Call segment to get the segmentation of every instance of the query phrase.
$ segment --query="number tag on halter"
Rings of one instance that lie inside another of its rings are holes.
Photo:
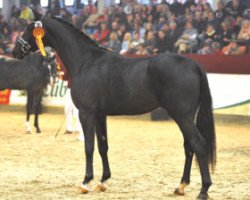
[[[40,21],[36,21],[35,23],[35,27],[33,31],[33,36],[35,37],[37,45],[41,53],[45,58],[46,54],[46,53],[42,39],[44,36],[45,32],[42,26],[42,22]]]

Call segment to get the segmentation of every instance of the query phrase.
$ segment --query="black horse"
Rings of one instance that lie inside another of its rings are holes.
[[[0,90],[10,89],[19,90],[27,90],[27,97],[26,114],[27,116],[25,125],[27,129],[27,133],[31,133],[30,123],[29,125],[30,114],[34,111],[35,116],[34,120],[34,124],[37,133],[41,133],[38,120],[40,108],[43,92],[50,80],[51,77],[54,83],[57,75],[57,68],[54,56],[43,58],[39,52],[33,54],[28,56],[22,61],[11,59],[13,60],[9,60],[1,59],[0,62]]]
[[[53,47],[59,55],[67,69],[72,80],[72,94],[73,100],[80,113],[80,119],[83,129],[85,138],[86,172],[84,180],[81,188],[82,193],[87,193],[89,190],[87,185],[93,178],[93,158],[95,131],[97,138],[99,151],[103,164],[103,175],[97,187],[98,192],[106,189],[104,182],[111,177],[107,153],[108,149],[106,118],[109,115],[135,115],[149,112],[159,107],[165,108],[179,126],[184,138],[184,145],[186,158],[183,176],[181,180],[180,187],[176,189],[175,193],[180,194],[184,194],[184,187],[190,183],[190,171],[194,152],[196,155],[201,172],[202,182],[202,187],[198,199],[208,199],[207,191],[212,183],[209,170],[209,162],[213,168],[216,161],[216,150],[215,133],[213,115],[211,106],[212,102],[207,78],[205,73],[202,68],[193,61],[182,56],[170,54],[162,54],[151,57],[134,59],[124,58],[118,54],[101,47],[82,32],[80,32],[70,24],[60,19],[48,17],[35,13],[36,19],[42,22],[45,33],[44,44]],[[17,42],[12,54],[17,58],[22,59],[27,53],[27,51],[22,51],[23,47],[29,51],[37,51],[37,46],[32,33],[35,23],[31,23],[27,28],[22,37],[25,43]]]

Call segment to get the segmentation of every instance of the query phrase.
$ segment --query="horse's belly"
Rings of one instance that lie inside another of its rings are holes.
[[[141,98],[137,97],[139,98],[127,99],[122,99],[118,100],[112,104],[111,104],[108,106],[106,111],[107,115],[135,115],[144,114],[149,112],[159,107],[159,106],[158,102],[156,98],[151,98],[145,99]]]

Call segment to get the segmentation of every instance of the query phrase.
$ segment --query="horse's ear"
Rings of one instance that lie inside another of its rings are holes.
[[[38,11],[33,8],[31,8],[32,11],[34,15],[34,21],[38,21],[42,18],[42,14],[38,12]]]

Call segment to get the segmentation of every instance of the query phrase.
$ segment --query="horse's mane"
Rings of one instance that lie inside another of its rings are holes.
[[[92,45],[97,48],[101,50],[108,50],[108,49],[100,45],[94,40],[90,38],[87,34],[80,30],[75,27],[74,25],[67,21],[61,18],[55,17],[53,16],[52,18],[68,26],[83,36],[86,41],[91,45]]]

